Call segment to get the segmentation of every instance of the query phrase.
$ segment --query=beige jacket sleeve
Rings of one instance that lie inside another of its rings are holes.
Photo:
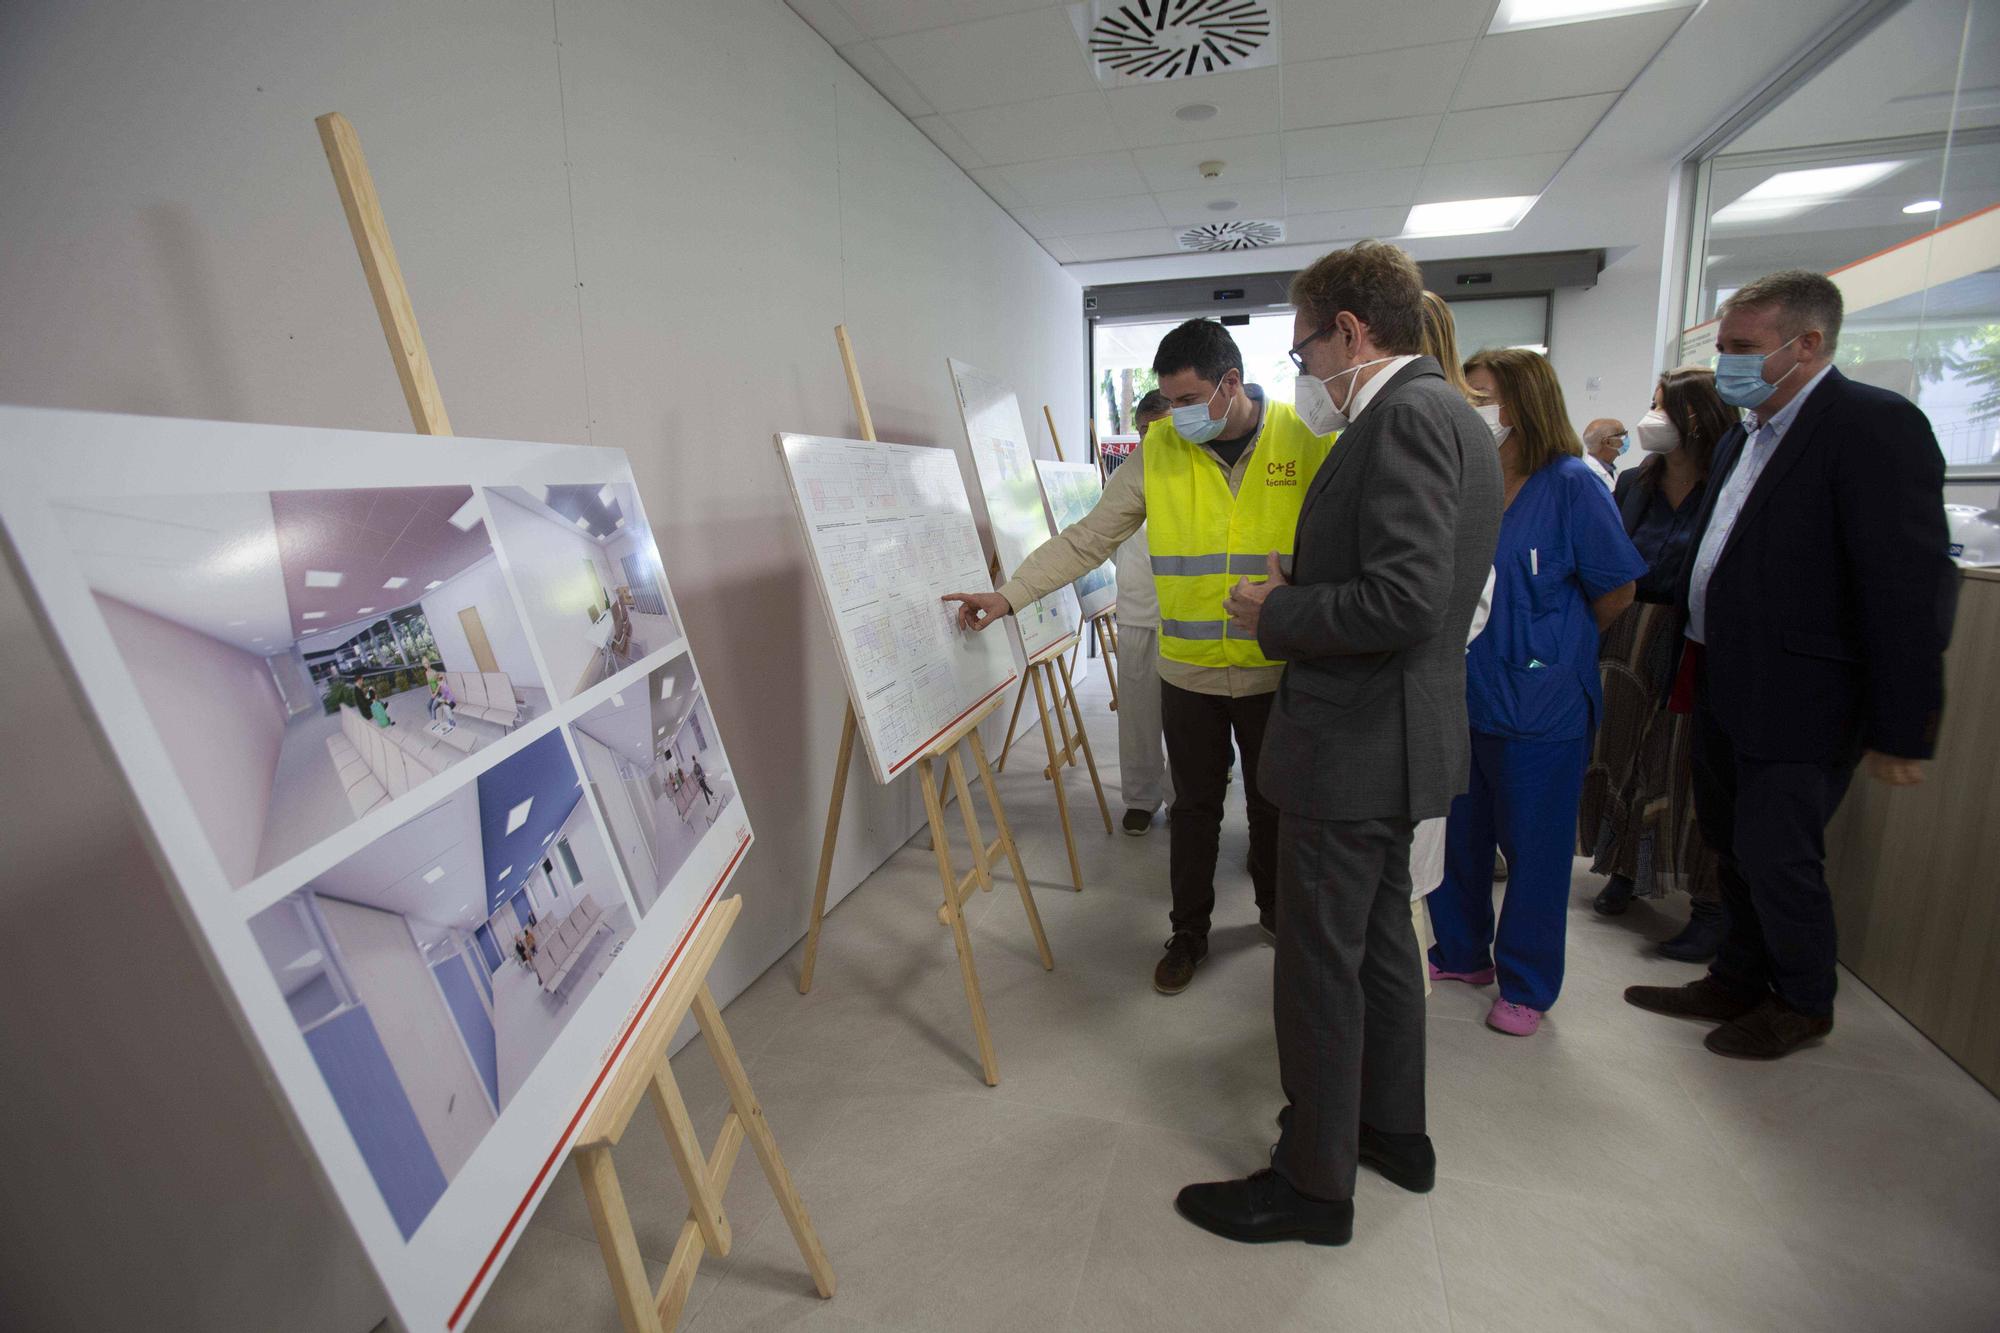
[[[1145,524],[1146,510],[1143,477],[1143,448],[1138,448],[1110,475],[1099,502],[1090,513],[1033,551],[999,590],[1015,611],[1051,593],[1111,559],[1119,545]]]

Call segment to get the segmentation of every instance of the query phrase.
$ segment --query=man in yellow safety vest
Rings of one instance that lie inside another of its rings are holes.
[[[1313,435],[1290,405],[1268,400],[1258,386],[1245,382],[1240,351],[1222,324],[1197,318],[1178,326],[1160,343],[1153,366],[1173,414],[1153,424],[1128,460],[1112,473],[1094,510],[1032,553],[997,592],[953,593],[963,627],[983,629],[1100,565],[1142,524],[1148,527],[1154,583],[1158,593],[1161,714],[1174,796],[1170,823],[1171,936],[1153,977],[1156,990],[1173,995],[1186,988],[1207,951],[1222,809],[1234,749],[1241,752],[1250,838],[1249,868],[1261,927],[1270,936],[1274,928],[1277,810],[1257,786],[1258,755],[1282,664],[1263,656],[1255,639],[1231,628],[1222,604],[1239,576],[1265,577],[1271,552],[1289,560],[1303,494],[1332,445],[1332,438]]]

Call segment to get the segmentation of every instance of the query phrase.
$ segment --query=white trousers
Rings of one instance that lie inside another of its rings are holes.
[[[1151,810],[1172,800],[1172,792],[1165,757],[1158,664],[1159,631],[1155,628],[1119,625],[1117,666],[1119,694],[1118,712],[1121,797],[1127,809]]]

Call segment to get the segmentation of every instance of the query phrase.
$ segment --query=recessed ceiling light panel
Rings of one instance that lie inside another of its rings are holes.
[[[1411,237],[1467,235],[1510,230],[1520,222],[1540,196],[1511,196],[1419,204],[1410,209],[1402,236]]]
[[[1280,221],[1236,219],[1227,221],[1202,224],[1181,231],[1177,237],[1178,246],[1185,251],[1204,252],[1234,251],[1260,248],[1277,243],[1284,239],[1284,225]]]
[[[1277,14],[1273,0],[1091,0],[1069,6],[1071,20],[1100,82],[1112,85],[1160,82],[1277,64]],[[1203,115],[1195,103],[1175,113],[1181,120],[1200,121],[1216,113],[1211,105]]]
[[[331,588],[340,586],[344,578],[343,572],[315,570],[308,569],[304,575],[304,585],[309,588]]]
[[[519,830],[525,823],[529,815],[534,798],[530,798],[510,808],[506,826],[506,833],[511,834]]]
[[[478,510],[477,496],[467,499],[450,517],[448,521],[455,527],[463,531],[468,531],[482,520]]]
[[[403,587],[410,581],[407,576],[391,576],[383,585],[384,590],[394,590]]]
[[[1788,219],[1882,181],[1906,164],[1897,160],[1777,172],[1714,213],[1712,222],[1723,225],[1740,225]]]
[[[1693,9],[1699,0],[1502,0],[1487,31],[1491,35],[1681,8]]]
[[[425,883],[434,884],[444,877],[445,871],[441,865],[433,867],[424,874],[423,878]]]

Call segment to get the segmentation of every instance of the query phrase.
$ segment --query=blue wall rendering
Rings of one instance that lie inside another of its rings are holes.
[[[460,956],[453,955],[434,965],[432,970],[479,1074],[487,1089],[496,1114],[500,1108],[497,1084],[497,1045],[494,1025],[474,986],[471,975]]]
[[[446,1188],[446,1181],[365,1007],[354,1007],[332,1018],[303,1036],[403,1238],[410,1238]]]
[[[502,963],[503,957],[488,925],[482,922],[475,930],[474,934],[479,944],[481,953],[486,965],[486,971],[490,973],[498,970]]]
[[[581,797],[581,783],[558,731],[552,731],[476,779],[482,838],[483,862],[493,877],[488,879],[489,913],[518,888],[544,855],[547,842],[562,826]],[[532,800],[525,822],[511,834],[505,829],[511,811],[523,802]]]

